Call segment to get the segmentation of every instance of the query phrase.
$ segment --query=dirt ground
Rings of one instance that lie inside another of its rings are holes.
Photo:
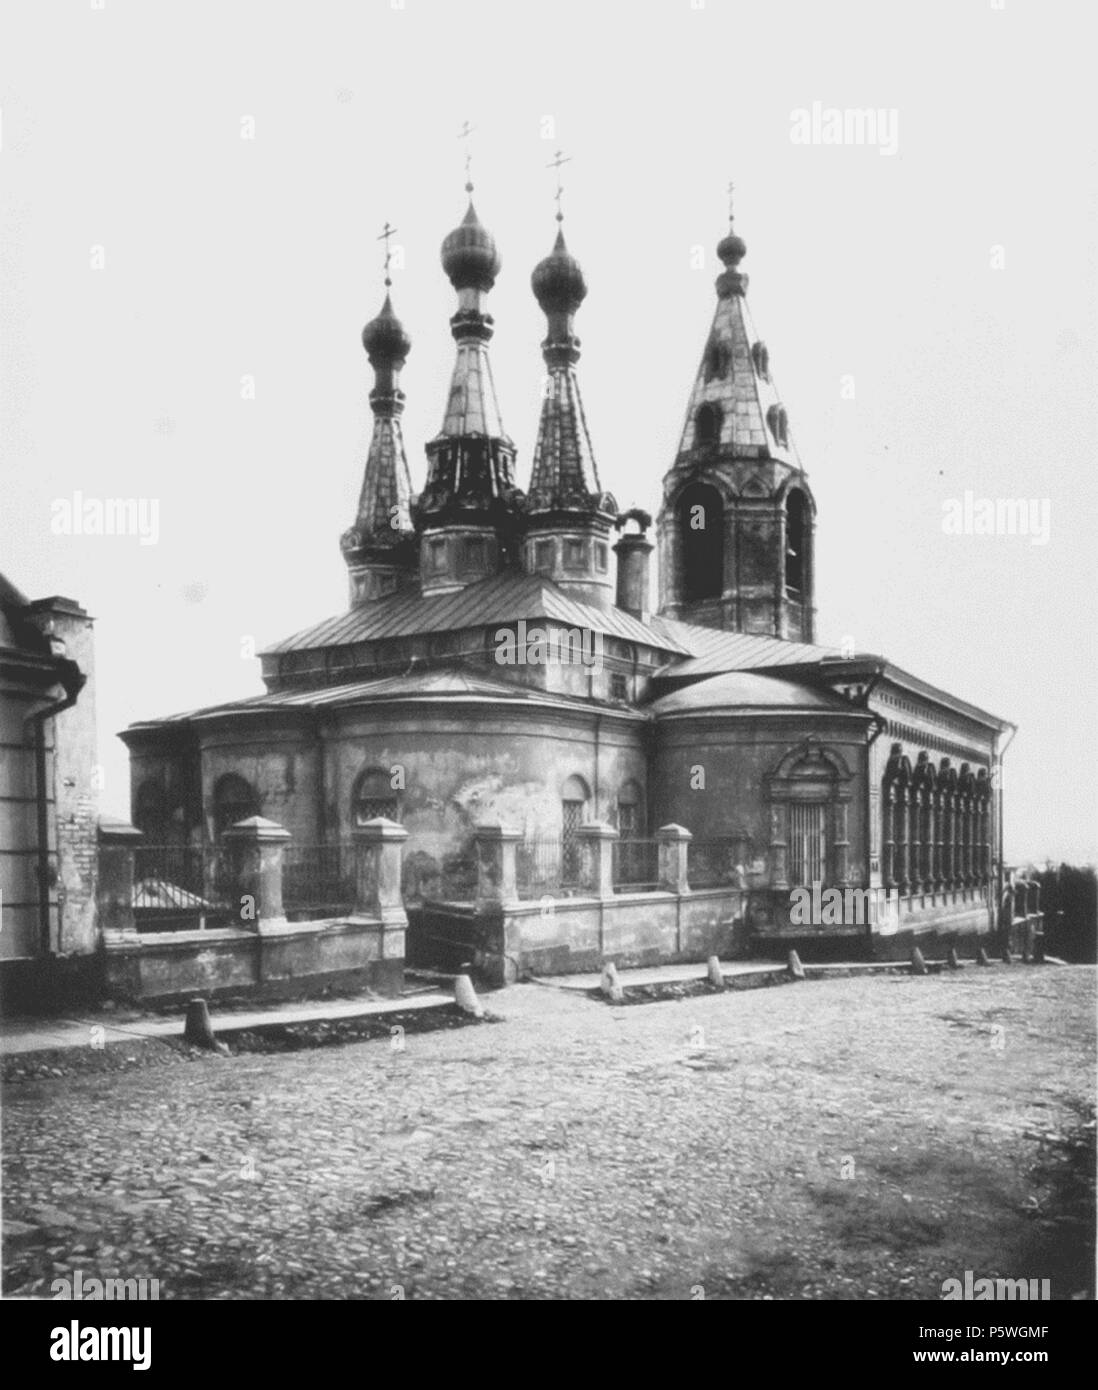
[[[619,1008],[541,985],[521,985],[485,999],[498,1022],[282,1052],[183,1053],[161,1045],[92,1065],[49,1058],[13,1067],[3,1093],[4,1294],[49,1297],[55,1278],[159,1278],[161,1298],[939,1299],[946,1278],[1050,1278],[1054,1300],[1093,1296],[1095,968],[1017,965],[955,974],[837,979]]]

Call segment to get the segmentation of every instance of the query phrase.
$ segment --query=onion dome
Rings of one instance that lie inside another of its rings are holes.
[[[730,230],[721,240],[716,248],[718,257],[727,268],[732,269],[736,268],[746,253],[746,244],[743,239]]]
[[[561,229],[557,236],[552,252],[535,267],[531,279],[532,290],[544,313],[575,313],[587,295],[587,287],[580,265],[568,251]]]
[[[470,288],[485,292],[491,289],[501,267],[501,260],[492,234],[480,223],[471,200],[467,212],[461,224],[446,237],[441,246],[441,259],[443,268],[455,289],[460,290]]]
[[[387,292],[380,314],[365,326],[362,333],[362,343],[374,368],[397,365],[403,363],[410,349],[411,341],[393,310],[390,296]]]

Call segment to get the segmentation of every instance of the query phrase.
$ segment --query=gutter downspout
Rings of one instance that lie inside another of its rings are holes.
[[[34,742],[36,789],[37,849],[37,877],[39,893],[39,955],[46,959],[50,953],[50,887],[49,806],[46,759],[45,722],[74,705],[88,678],[72,659],[58,659],[58,679],[65,692],[64,698],[28,716],[34,727]]]
[[[1005,744],[996,750],[996,769],[999,773],[999,784],[996,789],[998,832],[998,877],[995,924],[997,929],[1000,908],[1005,887],[1004,842],[1003,794],[1001,770],[1003,757],[1018,730],[1018,725],[1007,724],[1010,732]]]

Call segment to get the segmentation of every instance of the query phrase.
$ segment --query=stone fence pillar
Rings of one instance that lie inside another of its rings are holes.
[[[477,880],[475,906],[477,911],[513,907],[518,901],[516,870],[516,846],[523,837],[521,831],[504,826],[498,822],[482,822],[475,827],[474,836],[477,865]]]
[[[402,894],[402,847],[408,836],[407,828],[394,821],[379,816],[366,822],[354,831],[356,850],[356,886],[354,916],[378,920],[385,926],[403,929],[408,925]]]
[[[582,824],[576,832],[582,848],[582,888],[595,897],[609,898],[614,896],[613,868],[613,843],[619,839],[619,832],[606,822],[593,821]]]
[[[101,819],[98,829],[97,921],[101,935],[117,940],[121,937],[137,938],[133,903],[135,879],[135,848],[143,838],[141,831],[124,821]]]
[[[658,844],[659,879],[661,889],[681,894],[689,893],[688,872],[688,847],[693,836],[685,827],[672,823],[659,828],[656,833]]]
[[[237,823],[224,833],[223,840],[227,851],[234,923],[257,933],[274,926],[286,925],[282,894],[283,856],[285,847],[291,838],[289,832],[275,822],[259,816],[253,816]]]

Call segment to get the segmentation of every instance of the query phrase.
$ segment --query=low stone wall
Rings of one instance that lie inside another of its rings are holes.
[[[103,942],[107,994],[125,1001],[165,1004],[199,996],[213,998],[236,995],[258,998],[302,997],[333,987],[368,987],[385,996],[399,996],[403,982],[405,930],[386,927],[376,921],[345,919],[267,927],[261,934],[236,928],[186,932],[148,933]]]
[[[598,971],[607,959],[624,968],[675,962],[703,962],[713,953],[730,960],[748,954],[742,914],[746,895],[742,890],[723,888],[684,893],[657,891],[609,897],[571,897],[478,908],[432,903],[410,912],[410,960],[455,968],[467,964],[484,983],[498,985],[526,977]]]

